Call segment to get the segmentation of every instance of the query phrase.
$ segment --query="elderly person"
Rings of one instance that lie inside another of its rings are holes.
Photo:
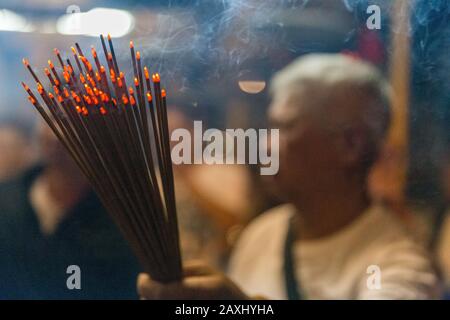
[[[243,233],[231,259],[229,278],[200,263],[185,263],[185,279],[180,283],[162,284],[155,282],[146,274],[141,274],[138,280],[138,291],[143,298],[221,298],[242,299],[258,296],[273,299],[420,299],[436,298],[437,292],[437,278],[427,257],[421,248],[412,241],[392,214],[385,208],[370,201],[367,195],[367,175],[376,158],[389,124],[388,87],[379,72],[372,66],[342,55],[311,55],[299,59],[277,74],[272,84],[273,102],[269,109],[269,118],[275,128],[280,128],[280,170],[274,181],[287,204],[273,209],[253,221]]]

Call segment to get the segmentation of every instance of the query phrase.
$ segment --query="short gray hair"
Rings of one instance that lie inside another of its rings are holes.
[[[368,130],[372,143],[379,147],[384,138],[390,123],[390,87],[378,69],[370,64],[342,54],[309,54],[298,59],[276,74],[272,82],[271,93],[275,95],[288,92],[293,94],[305,88],[315,96],[308,99],[308,103],[315,107],[319,108],[330,104],[329,94],[338,93],[350,98],[363,95],[364,102],[357,106],[361,108],[359,119]],[[323,115],[329,115],[325,111]]]

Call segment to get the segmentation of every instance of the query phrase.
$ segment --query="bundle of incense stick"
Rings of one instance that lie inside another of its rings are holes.
[[[170,151],[166,104],[166,91],[160,86],[160,77],[158,73],[150,74],[147,67],[142,68],[140,52],[135,52],[133,42],[130,42],[131,59],[134,76],[133,86],[127,87],[125,76],[119,68],[110,36],[108,34],[108,50],[104,36],[100,38],[106,60],[107,69],[101,62],[94,47],[90,48],[94,64],[89,61],[78,44],[71,48],[74,58],[64,60],[58,50],[53,50],[60,65],[59,72],[50,59],[44,71],[53,89],[46,89],[26,59],[22,60],[37,84],[38,96],[28,86],[22,82],[31,102],[71,155],[86,176],[108,212],[117,224],[134,251],[145,271],[149,273],[153,279],[164,282],[180,280],[181,276],[181,262],[175,200],[173,175]],[[39,102],[38,94],[43,102]]]

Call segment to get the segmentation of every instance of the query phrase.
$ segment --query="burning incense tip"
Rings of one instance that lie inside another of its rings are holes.
[[[134,94],[134,91],[132,87],[129,87],[129,92],[131,95]]]
[[[100,67],[100,71],[101,73],[105,73],[105,68],[102,64]]]
[[[23,82],[21,82],[22,85],[27,92],[29,89],[29,87]]]
[[[164,99],[166,96],[166,91],[167,90],[163,89],[161,91],[161,95]]]
[[[38,81],[37,86],[37,88],[38,92],[42,95],[44,91],[42,86]]]
[[[134,46],[133,41],[130,41],[130,45],[129,43],[130,48],[134,48]]]
[[[106,109],[102,107],[100,107],[100,112],[102,115],[106,115],[107,113]]]
[[[29,66],[29,61],[27,59],[23,58],[22,60],[23,64],[27,67]]]
[[[137,88],[139,86],[139,82],[137,78],[135,76],[134,81],[134,83]]]
[[[76,104],[75,109],[77,112],[78,113],[82,113],[82,109],[78,104],[77,106]]]
[[[146,94],[148,102],[151,102],[152,100],[152,96],[148,91],[147,94]]]
[[[122,96],[122,101],[125,105],[128,104],[129,101],[126,95],[124,93]]]
[[[160,75],[157,73],[156,73],[152,75],[152,78],[153,82],[160,82]]]
[[[33,105],[37,102],[36,101],[33,97],[29,96],[28,95],[28,99]]]
[[[56,55],[59,55],[60,53],[58,49],[57,48],[53,48],[55,49],[53,50]]]
[[[136,105],[136,102],[133,96],[130,96],[130,102],[132,106]]]
[[[137,51],[136,54],[136,59],[140,60],[141,58],[140,51]]]
[[[110,42],[111,39],[111,36],[108,32],[107,38]]]
[[[75,56],[76,54],[76,50],[72,45],[71,50]]]
[[[144,72],[146,80],[149,80],[149,72],[147,68],[148,67],[144,67]]]
[[[48,64],[51,69],[54,69],[54,66],[52,62],[50,61],[52,60],[48,60]]]

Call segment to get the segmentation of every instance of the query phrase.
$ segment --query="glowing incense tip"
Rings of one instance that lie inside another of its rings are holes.
[[[23,87],[26,91],[29,91],[29,87],[22,81],[21,83]]]
[[[104,107],[100,107],[100,112],[102,115],[106,115],[107,113],[106,109]]]
[[[135,76],[134,81],[134,83],[137,88],[139,86],[139,82],[137,78]]]
[[[64,99],[63,100],[62,96],[58,95],[57,98],[60,103],[62,103]]]
[[[81,73],[79,77],[82,84],[85,84],[86,81],[84,75],[83,77],[83,73],[82,75]]]
[[[50,61],[52,60],[48,60],[48,64],[51,69],[54,69],[54,66],[52,62]]]
[[[100,71],[101,73],[105,73],[105,68],[102,64],[100,67]]]
[[[137,51],[136,54],[136,59],[140,60],[141,58],[140,51]]]
[[[43,87],[38,81],[37,85],[37,89],[40,94],[43,94],[44,90],[43,91]]]
[[[55,49],[53,50],[56,55],[59,55],[60,53],[58,49],[57,48],[53,48]]]
[[[111,78],[115,78],[115,73],[113,68],[110,69],[110,74]]]
[[[66,82],[69,83],[70,81],[70,76],[68,72],[64,71],[63,74],[63,76]]]
[[[67,88],[64,88],[64,91],[63,89],[65,97],[68,98],[70,97],[68,96],[70,96],[68,91]]]
[[[45,68],[44,71],[47,76],[51,75],[50,74],[50,72],[48,68]]]
[[[107,39],[110,40],[111,40],[111,36],[108,32]]]
[[[109,52],[107,56],[107,59],[111,61],[112,61],[112,54]]]
[[[71,50],[75,56],[76,54],[76,50],[72,45]]]
[[[27,68],[29,65],[29,61],[25,58],[24,59],[23,57],[22,62]]]
[[[95,58],[97,58],[97,54],[95,49],[92,45],[91,50],[92,56]]]
[[[129,92],[131,95],[134,94],[134,91],[132,87],[129,87]]]
[[[160,75],[157,73],[156,73],[152,75],[152,78],[153,82],[160,82]]]
[[[130,96],[130,102],[132,106],[136,105],[136,102],[133,96]]]
[[[58,96],[59,94],[59,88],[58,90],[57,86],[53,86],[54,91]]]
[[[87,108],[85,106],[84,108],[83,106],[82,111],[83,116],[87,116],[89,113]]]
[[[52,93],[50,92],[49,91],[48,96],[51,98],[49,99],[54,99],[54,97]]]
[[[75,109],[77,112],[78,113],[82,113],[82,109],[78,104],[77,106],[76,104]]]
[[[124,93],[122,96],[122,101],[125,105],[128,104],[129,101],[126,95]]]
[[[117,82],[119,87],[121,88],[123,86],[122,79],[119,77],[117,77]]]
[[[28,95],[28,99],[33,105],[37,102],[36,101],[33,97],[29,96]]]
[[[161,95],[164,99],[166,96],[166,91],[167,90],[163,89],[161,91]]]
[[[148,91],[147,94],[146,94],[148,102],[151,102],[152,100],[152,96]]]
[[[124,79],[124,74],[125,73],[121,72],[120,71],[119,76],[121,79]]]
[[[134,48],[134,44],[133,41],[130,41],[130,45],[129,43],[130,48]]]
[[[145,65],[144,70],[145,77],[148,81],[149,79],[149,72],[146,66]]]

